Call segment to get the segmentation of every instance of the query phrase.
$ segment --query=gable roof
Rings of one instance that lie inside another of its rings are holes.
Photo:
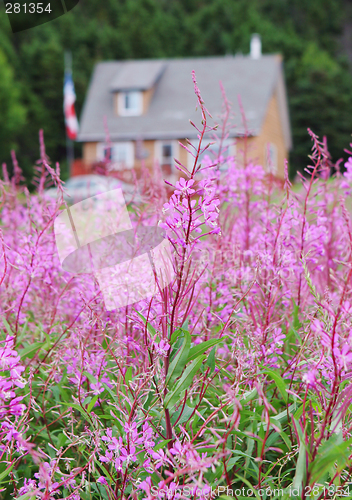
[[[159,60],[155,61],[144,60],[142,61],[132,60],[134,61],[126,61],[116,75],[111,84],[110,89],[113,91],[136,90],[147,90],[153,87],[160,76],[165,66],[164,62]]]
[[[200,124],[201,117],[200,111],[195,109],[197,104],[191,74],[195,70],[197,82],[206,106],[215,121],[209,120],[209,125],[219,121],[219,115],[222,109],[222,96],[219,83],[221,80],[228,99],[232,104],[234,130],[233,135],[244,134],[238,100],[240,95],[251,135],[258,135],[265,117],[268,104],[274,91],[278,90],[280,112],[287,148],[291,147],[291,136],[281,57],[277,55],[263,55],[260,59],[254,60],[247,56],[230,56],[155,60],[115,61],[102,62],[96,65],[86,98],[80,122],[79,142],[105,141],[106,135],[104,123],[105,117],[111,140],[166,139],[197,138],[197,133],[188,121]],[[147,112],[140,116],[118,116],[114,109],[112,90],[132,88],[150,88],[152,80],[158,80]]]

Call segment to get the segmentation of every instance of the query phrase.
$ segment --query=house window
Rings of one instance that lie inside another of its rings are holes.
[[[128,91],[124,92],[120,92],[118,96],[118,114],[122,116],[137,116],[142,114],[143,104],[142,92],[138,91]]]
[[[104,146],[103,150],[103,154],[101,159],[104,160],[110,161],[112,158],[112,147],[110,146]]]
[[[211,145],[202,153],[198,159],[197,166],[199,163],[203,164],[206,157],[208,157],[213,164],[217,158],[219,154],[219,149],[220,145],[218,141],[217,143]],[[225,139],[222,144],[221,152],[221,156],[226,160],[227,157],[234,157],[236,153],[236,147],[234,139]],[[187,167],[189,171],[192,171],[194,164],[195,159],[189,154],[187,156]],[[225,160],[219,167],[220,171],[225,171],[229,167]],[[194,140],[191,141],[194,147],[198,148],[199,142],[200,141]],[[205,140],[202,143],[202,149],[206,146],[209,141]],[[186,145],[195,155],[195,149],[187,144]]]
[[[161,153],[161,164],[164,165],[172,165],[173,161],[173,148],[171,143],[164,143],[162,144]]]
[[[174,162],[174,158],[177,157],[177,145],[178,147],[177,141],[156,141],[156,158],[158,161],[164,175],[169,178],[171,176],[175,173]]]
[[[106,159],[110,161],[110,170],[119,170],[130,169],[134,167],[134,147],[133,142],[115,142],[109,146],[101,142],[98,146],[97,156],[99,161]]]
[[[278,167],[277,150],[277,146],[273,143],[268,143],[266,144],[265,153],[265,160],[266,168],[267,172],[274,174],[278,173],[277,172]]]

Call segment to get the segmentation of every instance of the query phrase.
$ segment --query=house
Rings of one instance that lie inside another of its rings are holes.
[[[249,154],[279,178],[284,177],[284,163],[292,144],[282,60],[281,55],[261,55],[261,49],[252,41],[251,54],[247,56],[240,55],[232,56],[171,59],[114,61],[102,62],[96,65],[83,110],[78,140],[83,143],[83,168],[79,173],[90,173],[93,165],[103,160],[106,154],[110,154],[112,170],[140,169],[143,161],[151,170],[157,161],[161,166],[165,177],[174,180],[179,173],[174,164],[173,157],[191,168],[191,157],[178,143],[186,144],[186,139],[197,142],[197,131],[190,125],[190,120],[199,125],[201,120],[190,73],[194,70],[206,106],[216,121],[222,110],[222,97],[219,81],[223,84],[228,99],[231,103],[234,117],[232,133],[227,141],[230,154],[240,151],[244,133],[238,98],[240,96],[247,121]],[[107,129],[110,139],[107,144]]]

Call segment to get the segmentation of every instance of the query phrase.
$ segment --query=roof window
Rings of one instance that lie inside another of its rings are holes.
[[[137,116],[142,114],[143,108],[143,99],[142,92],[138,91],[126,91],[124,92],[120,92],[118,96],[118,114],[121,116]]]

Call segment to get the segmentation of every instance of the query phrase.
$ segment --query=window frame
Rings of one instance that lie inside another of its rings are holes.
[[[171,173],[168,177],[169,182],[176,182],[176,171],[174,159],[175,158],[179,160],[179,150],[180,146],[177,140],[169,140],[155,140],[155,148],[154,152],[155,158],[161,168],[164,165],[170,165],[171,169]],[[170,163],[164,163],[162,160],[162,150],[164,145],[171,145],[172,150]]]
[[[127,91],[119,92],[117,101],[118,109],[118,116],[138,116],[142,115],[143,111],[143,95],[142,91],[134,90],[130,90],[132,91]],[[129,94],[136,94],[138,102],[136,108],[130,109],[126,108],[126,96]]]
[[[111,149],[111,159],[109,160],[110,164],[110,170],[119,170],[130,169],[134,168],[135,158],[135,146],[133,141],[119,141],[110,143]],[[114,149],[122,146],[126,147],[127,154],[126,155],[126,163],[116,161],[116,153]],[[104,161],[105,156],[104,153],[109,145],[102,142],[97,144],[97,161]],[[123,169],[122,164],[124,167]]]
[[[227,146],[227,156],[231,156],[231,157],[236,155],[236,142],[235,144],[236,138],[234,137],[232,138],[228,138],[223,141],[223,149]],[[193,168],[194,164],[194,158],[187,152],[187,167],[190,172]],[[211,146],[204,151],[203,155],[211,157],[209,153],[213,149]],[[204,139],[202,142],[202,150],[209,142],[213,142],[212,140]],[[199,140],[191,140],[190,142],[196,147],[198,148]],[[187,144],[185,145],[194,153],[194,149]],[[224,168],[220,168],[221,171],[225,170]],[[197,166],[201,161],[198,160]]]
[[[156,141],[155,142],[155,156],[160,165],[171,165],[172,169],[173,171],[174,169],[174,158],[178,159],[179,147],[178,141],[174,140],[158,140]],[[166,145],[171,145],[171,154],[170,159],[171,157],[170,163],[164,163],[162,160],[162,154],[163,146],[165,146]]]
[[[276,175],[278,171],[278,148],[276,144],[272,142],[267,142],[265,145],[264,157],[265,159],[265,166],[266,172]],[[273,160],[270,165],[269,161],[268,148],[270,148],[270,156],[271,156],[273,152]]]

